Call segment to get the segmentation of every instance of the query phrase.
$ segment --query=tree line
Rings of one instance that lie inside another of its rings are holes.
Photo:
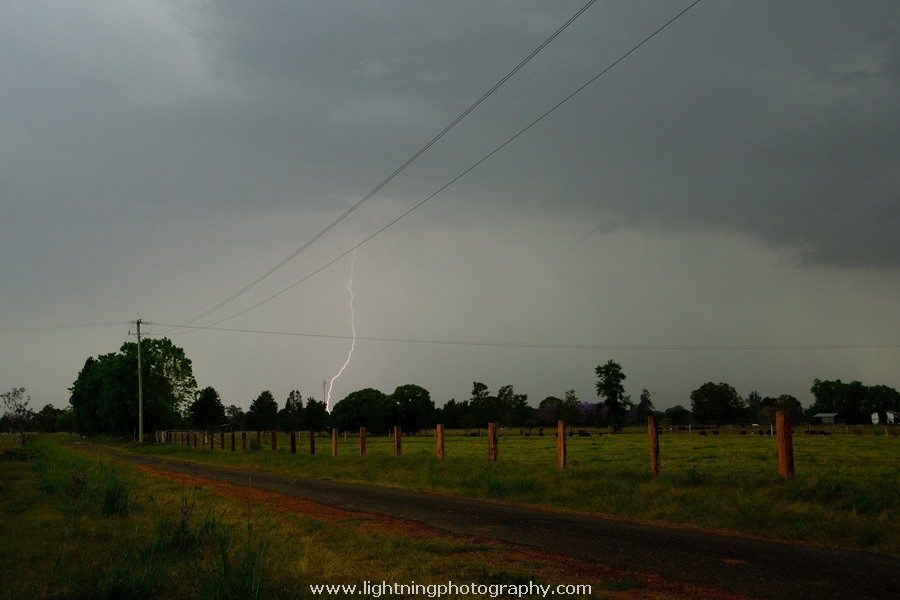
[[[888,386],[815,379],[811,388],[814,402],[806,411],[794,396],[763,397],[753,390],[745,399],[728,383],[706,382],[690,394],[690,408],[679,405],[658,412],[653,403],[654,394],[645,388],[636,402],[624,392],[625,375],[621,365],[611,359],[595,368],[597,402],[582,401],[571,388],[560,397],[548,396],[533,407],[526,394],[516,392],[512,385],[501,386],[495,394],[482,382],[475,381],[469,398],[459,401],[454,398],[437,408],[427,389],[414,384],[401,385],[389,394],[370,388],[354,391],[335,404],[330,414],[323,401],[302,397],[298,390],[290,391],[281,407],[270,390],[264,390],[251,402],[247,410],[233,404],[225,406],[214,387],[198,388],[189,358],[167,338],[148,339],[141,344],[144,431],[177,429],[323,431],[333,427],[345,431],[366,427],[373,434],[390,430],[395,424],[407,431],[425,430],[439,423],[451,429],[484,427],[490,421],[506,427],[552,427],[559,419],[576,426],[616,428],[631,424],[645,424],[649,415],[668,425],[747,423],[771,424],[778,409],[788,411],[798,421],[820,412],[837,413],[846,423],[867,422],[873,412],[900,411],[900,393]],[[0,431],[71,431],[88,435],[103,434],[125,437],[133,435],[138,420],[137,381],[137,343],[127,342],[116,352],[88,358],[69,391],[69,407],[60,410],[48,405],[38,413],[29,408],[24,388],[16,388],[2,395],[5,410],[0,420]]]

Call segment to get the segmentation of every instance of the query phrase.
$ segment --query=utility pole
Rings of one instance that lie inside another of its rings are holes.
[[[142,322],[141,318],[135,321],[136,327],[138,363],[138,389],[139,411],[138,436],[139,442],[143,443],[143,422],[142,379],[141,339],[141,333],[140,329]]]

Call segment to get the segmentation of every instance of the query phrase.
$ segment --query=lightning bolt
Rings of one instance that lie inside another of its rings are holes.
[[[339,378],[351,361],[352,355],[355,348],[356,339],[355,320],[355,316],[353,304],[354,296],[352,287],[356,252],[354,250],[351,256],[350,267],[350,276],[348,281],[347,288],[349,295],[349,303],[351,330],[352,334],[351,345],[346,360],[334,377],[330,380],[326,396],[326,410],[331,413],[331,394],[335,380]]]

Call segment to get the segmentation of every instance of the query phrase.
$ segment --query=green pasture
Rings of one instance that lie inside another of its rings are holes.
[[[387,436],[367,436],[367,456],[360,456],[357,435],[340,435],[337,457],[331,455],[331,436],[316,437],[316,455],[309,455],[307,432],[298,434],[296,455],[289,452],[289,436],[280,433],[274,453],[267,433],[257,447],[255,432],[247,435],[254,448],[242,453],[240,434],[236,436],[236,451],[231,453],[229,433],[222,451],[217,436],[214,450],[161,444],[133,448],[138,451],[307,477],[326,478],[440,492],[491,500],[537,505],[616,517],[811,544],[900,555],[900,529],[896,517],[900,503],[900,437],[885,435],[834,434],[829,436],[794,434],[796,477],[788,482],[779,478],[776,439],[770,436],[739,435],[737,430],[723,429],[720,435],[701,436],[696,432],[664,432],[660,438],[661,471],[658,478],[650,475],[648,435],[640,430],[611,435],[567,438],[568,468],[558,469],[555,429],[547,429],[544,436],[523,436],[517,431],[500,431],[498,462],[487,462],[487,437],[449,431],[445,438],[445,460],[437,460],[433,433],[402,437],[402,456],[394,456],[393,441]]]

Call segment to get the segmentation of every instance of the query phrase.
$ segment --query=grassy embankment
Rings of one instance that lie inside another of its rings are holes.
[[[367,456],[359,457],[356,436],[341,436],[338,457],[331,457],[330,438],[318,437],[316,455],[309,455],[306,436],[299,436],[296,455],[289,454],[289,437],[279,435],[277,452],[272,452],[266,435],[259,450],[242,452],[238,436],[236,453],[231,453],[229,438],[223,452],[216,438],[215,450],[160,445],[145,447],[142,451],[301,476],[336,479],[457,494],[465,496],[529,504],[804,543],[900,555],[900,531],[895,518],[900,505],[900,439],[877,428],[865,435],[840,435],[842,427],[829,436],[794,435],[796,478],[786,482],[778,477],[776,440],[768,436],[727,434],[708,436],[668,433],[661,436],[661,476],[650,476],[647,434],[639,432],[568,439],[568,469],[556,469],[556,438],[551,435],[525,437],[508,432],[500,437],[498,463],[488,464],[486,437],[446,436],[446,460],[436,460],[433,436],[405,436],[402,441],[402,456],[394,457],[392,442],[386,437],[368,437]]]
[[[20,449],[12,438],[0,437],[0,536],[0,598],[111,598],[179,597],[240,598],[313,598],[308,584],[379,582],[432,582],[525,583],[531,580],[549,583],[591,583],[600,597],[631,597],[633,592],[649,598],[680,598],[682,594],[641,588],[640,582],[561,570],[558,563],[496,544],[392,530],[377,520],[345,515],[334,520],[275,509],[264,502],[238,499],[220,494],[195,479],[183,484],[164,476],[84,455],[62,445],[60,436],[44,436]]]

